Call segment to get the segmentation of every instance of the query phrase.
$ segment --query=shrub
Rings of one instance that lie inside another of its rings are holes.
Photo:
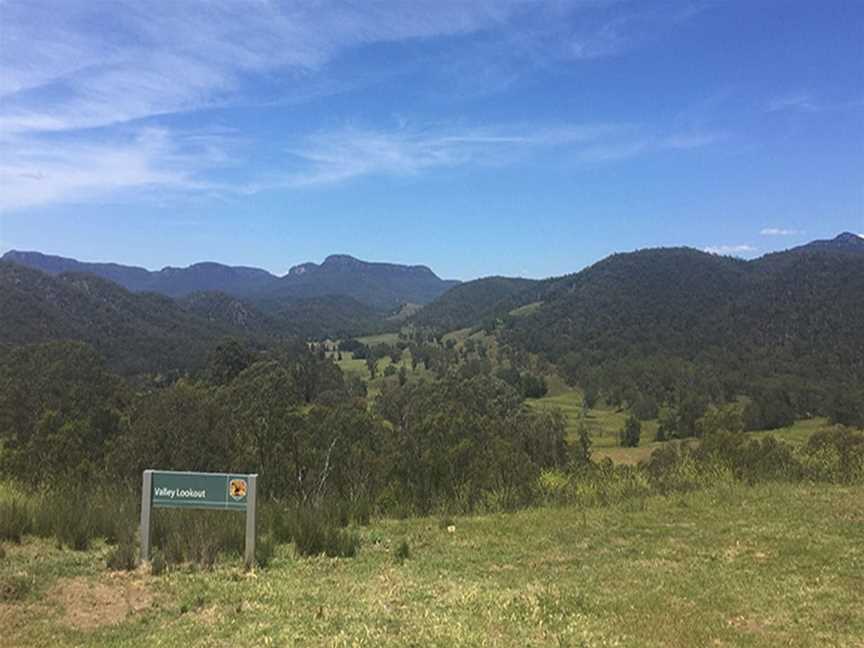
[[[624,427],[620,435],[620,442],[622,446],[629,447],[638,447],[641,434],[641,424],[638,418],[630,414],[627,419]]]
[[[113,571],[131,571],[135,569],[136,565],[136,558],[135,545],[130,537],[119,542],[109,553],[106,562],[106,566]]]
[[[359,536],[355,533],[337,528],[318,512],[304,508],[298,508],[295,512],[295,524],[293,534],[293,538],[297,552],[303,556],[315,556],[324,554],[330,557],[354,557],[359,549],[360,541]]]
[[[257,539],[255,550],[255,561],[257,566],[263,569],[268,567],[272,560],[275,554],[275,543],[271,535],[263,535]]]
[[[401,564],[406,560],[410,559],[411,555],[411,551],[410,546],[407,540],[403,540],[396,549],[394,553],[394,557],[397,562]]]
[[[154,549],[152,553],[150,564],[151,575],[158,576],[164,573],[166,568],[166,562],[164,554],[159,549]]]
[[[21,542],[24,535],[32,532],[32,513],[30,508],[24,500],[18,497],[14,497],[0,502],[0,540],[13,542],[17,544]]]

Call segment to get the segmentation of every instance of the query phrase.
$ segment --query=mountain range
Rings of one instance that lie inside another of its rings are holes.
[[[8,252],[0,263],[0,344],[15,345],[59,339],[83,340],[95,346],[117,370],[127,374],[199,367],[218,338],[235,335],[261,345],[288,336],[308,338],[343,337],[397,329],[404,324],[445,331],[468,327],[493,329],[504,343],[544,356],[576,381],[586,371],[623,357],[665,357],[725,366],[726,375],[765,368],[765,375],[784,374],[864,382],[864,239],[846,232],[833,239],[811,243],[749,261],[683,248],[656,248],[612,255],[577,273],[541,280],[489,277],[463,283],[442,281],[426,267],[363,262],[343,255],[328,257],[323,264],[302,264],[281,278],[257,269],[204,264],[155,272],[113,264],[90,264],[34,253]],[[403,302],[428,303],[422,308],[403,309],[408,319],[388,318],[384,309]]]
[[[412,266],[362,261],[347,255],[331,255],[320,264],[306,263],[295,266],[284,276],[278,277],[262,269],[242,266],[231,266],[210,262],[197,263],[184,268],[166,267],[158,271],[112,263],[91,263],[37,252],[11,250],[3,255],[2,260],[39,270],[54,275],[69,272],[93,275],[112,281],[132,292],[152,292],[172,297],[183,297],[197,292],[214,291],[260,303],[266,309],[279,309],[288,301],[338,295],[351,298],[373,309],[385,311],[398,309],[404,303],[427,304],[459,282],[442,280],[426,266],[416,265]]]

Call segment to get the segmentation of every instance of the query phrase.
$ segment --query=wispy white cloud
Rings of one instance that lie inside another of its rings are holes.
[[[810,93],[792,93],[794,94],[781,95],[770,99],[765,106],[765,112],[775,112],[790,111],[808,113],[817,113],[858,108],[864,107],[864,98],[850,99],[835,101],[815,99]]]
[[[102,138],[72,136],[20,137],[0,141],[0,209],[8,210],[65,202],[93,201],[110,197],[119,200],[130,195],[137,199],[142,193],[217,196],[246,195],[274,189],[298,189],[337,184],[367,176],[414,176],[437,169],[518,164],[539,155],[560,155],[563,162],[575,165],[601,164],[644,155],[681,151],[705,146],[716,140],[716,135],[698,133],[655,135],[632,124],[586,124],[539,128],[520,125],[474,128],[436,125],[419,128],[406,125],[389,130],[348,127],[301,137],[272,155],[274,173],[248,171],[251,156],[258,155],[255,145],[230,131],[177,132],[159,128],[144,128]]]
[[[776,228],[770,227],[760,229],[760,234],[763,236],[795,236],[804,234],[804,231],[799,229]]]
[[[294,143],[273,160],[283,170],[270,177],[225,177],[217,172],[232,159],[243,164],[228,138],[205,143],[189,134],[172,130],[161,116],[240,104],[292,103],[362,84],[354,75],[334,73],[357,48],[373,44],[417,42],[443,36],[462,48],[483,42],[477,66],[460,67],[464,86],[494,88],[548,61],[576,61],[615,55],[687,18],[695,5],[691,0],[671,0],[663,11],[611,0],[563,0],[551,4],[535,0],[418,0],[410,2],[375,0],[354,5],[334,0],[193,0],[153,4],[130,0],[117,0],[109,5],[81,0],[1,0],[2,45],[0,57],[0,210],[150,191],[214,193],[254,192],[270,187],[297,187],[330,184],[359,176],[416,174],[425,170],[471,164],[504,164],[541,150],[566,149],[574,162],[595,163],[658,152],[697,148],[712,142],[716,135],[697,132],[658,134],[628,125],[401,129],[389,131],[346,128],[308,135],[296,133]],[[478,36],[469,45],[462,36]],[[458,66],[432,66],[446,71]]]
[[[201,178],[200,173],[226,164],[222,149],[208,138],[190,136],[181,141],[167,131],[149,129],[126,136],[99,141],[66,141],[62,143],[42,140],[8,141],[0,145],[0,211],[67,202],[88,201],[141,190],[164,192],[219,191],[225,189]]]
[[[297,187],[331,184],[366,175],[414,175],[424,170],[467,165],[497,165],[511,163],[541,152],[557,151],[580,163],[599,163],[667,150],[683,150],[705,146],[717,138],[709,134],[653,136],[633,125],[589,124],[536,129],[516,126],[478,129],[438,129],[416,130],[404,128],[393,131],[364,130],[352,128],[314,135],[305,139],[302,144],[289,150],[299,168],[281,180],[285,185]]]
[[[703,251],[712,254],[728,256],[738,256],[751,255],[757,252],[758,248],[748,244],[740,244],[736,245],[726,245],[710,246],[703,248]]]
[[[668,3],[671,8],[649,10],[608,0],[563,0],[550,5],[536,0],[477,0],[472,2],[431,0],[392,2],[373,0],[356,5],[330,0],[311,3],[294,0],[192,0],[154,4],[130,0],[117,0],[109,5],[81,0],[8,0],[0,6],[0,20],[3,24],[3,46],[0,50],[0,131],[7,133],[88,128],[248,100],[243,91],[250,82],[270,88],[275,97],[287,98],[309,94],[309,85],[320,86],[335,61],[354,48],[366,45],[480,34],[487,45],[483,66],[461,68],[471,74],[484,72],[492,62],[506,60],[511,69],[494,73],[505,77],[529,63],[529,68],[547,60],[590,59],[614,55],[682,20],[696,4],[679,0]]]

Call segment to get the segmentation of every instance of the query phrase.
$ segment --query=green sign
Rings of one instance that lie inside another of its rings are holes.
[[[249,487],[249,475],[241,474],[180,472],[170,471],[152,471],[152,506],[158,508],[188,508],[246,510]]]
[[[206,473],[146,470],[142,474],[140,538],[142,561],[150,560],[150,550],[151,508],[192,508],[241,511],[246,513],[245,550],[244,558],[247,568],[253,567],[255,556],[257,474]]]

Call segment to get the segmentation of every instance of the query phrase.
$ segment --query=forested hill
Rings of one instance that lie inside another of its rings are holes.
[[[0,262],[0,343],[14,345],[62,340],[87,341],[102,354],[113,369],[125,374],[195,368],[203,365],[207,354],[220,337],[249,332],[251,325],[257,334],[261,332],[259,325],[252,322],[255,316],[249,313],[244,326],[195,314],[168,297],[151,293],[132,293],[112,282],[90,275],[69,273],[53,276],[8,262]]]
[[[494,322],[495,318],[515,308],[536,300],[544,282],[527,279],[495,276],[479,279],[461,284],[451,289],[409,318],[410,322],[416,325],[435,328],[444,332]]]
[[[182,297],[196,292],[215,291],[254,301],[296,300],[338,295],[352,298],[369,307],[382,310],[394,310],[404,303],[426,304],[459,282],[442,280],[427,267],[365,262],[346,255],[331,255],[321,264],[307,263],[296,266],[283,277],[277,277],[262,269],[238,266],[229,266],[211,262],[199,263],[183,268],[167,267],[159,271],[110,263],[87,263],[68,258],[13,250],[2,256],[4,260],[52,274],[71,272],[91,274],[114,282],[133,292],[153,292],[173,297]]]
[[[649,250],[614,255],[576,274],[553,281],[545,288],[542,305],[525,316],[505,318],[503,336],[515,345],[541,354],[562,366],[571,377],[578,380],[602,364],[627,358],[670,357],[713,366],[718,374],[751,381],[763,376],[795,376],[819,383],[828,380],[864,384],[864,260],[864,241],[850,248],[848,237],[841,237],[837,248],[830,245],[808,246],[747,261],[707,254],[686,248]]]

